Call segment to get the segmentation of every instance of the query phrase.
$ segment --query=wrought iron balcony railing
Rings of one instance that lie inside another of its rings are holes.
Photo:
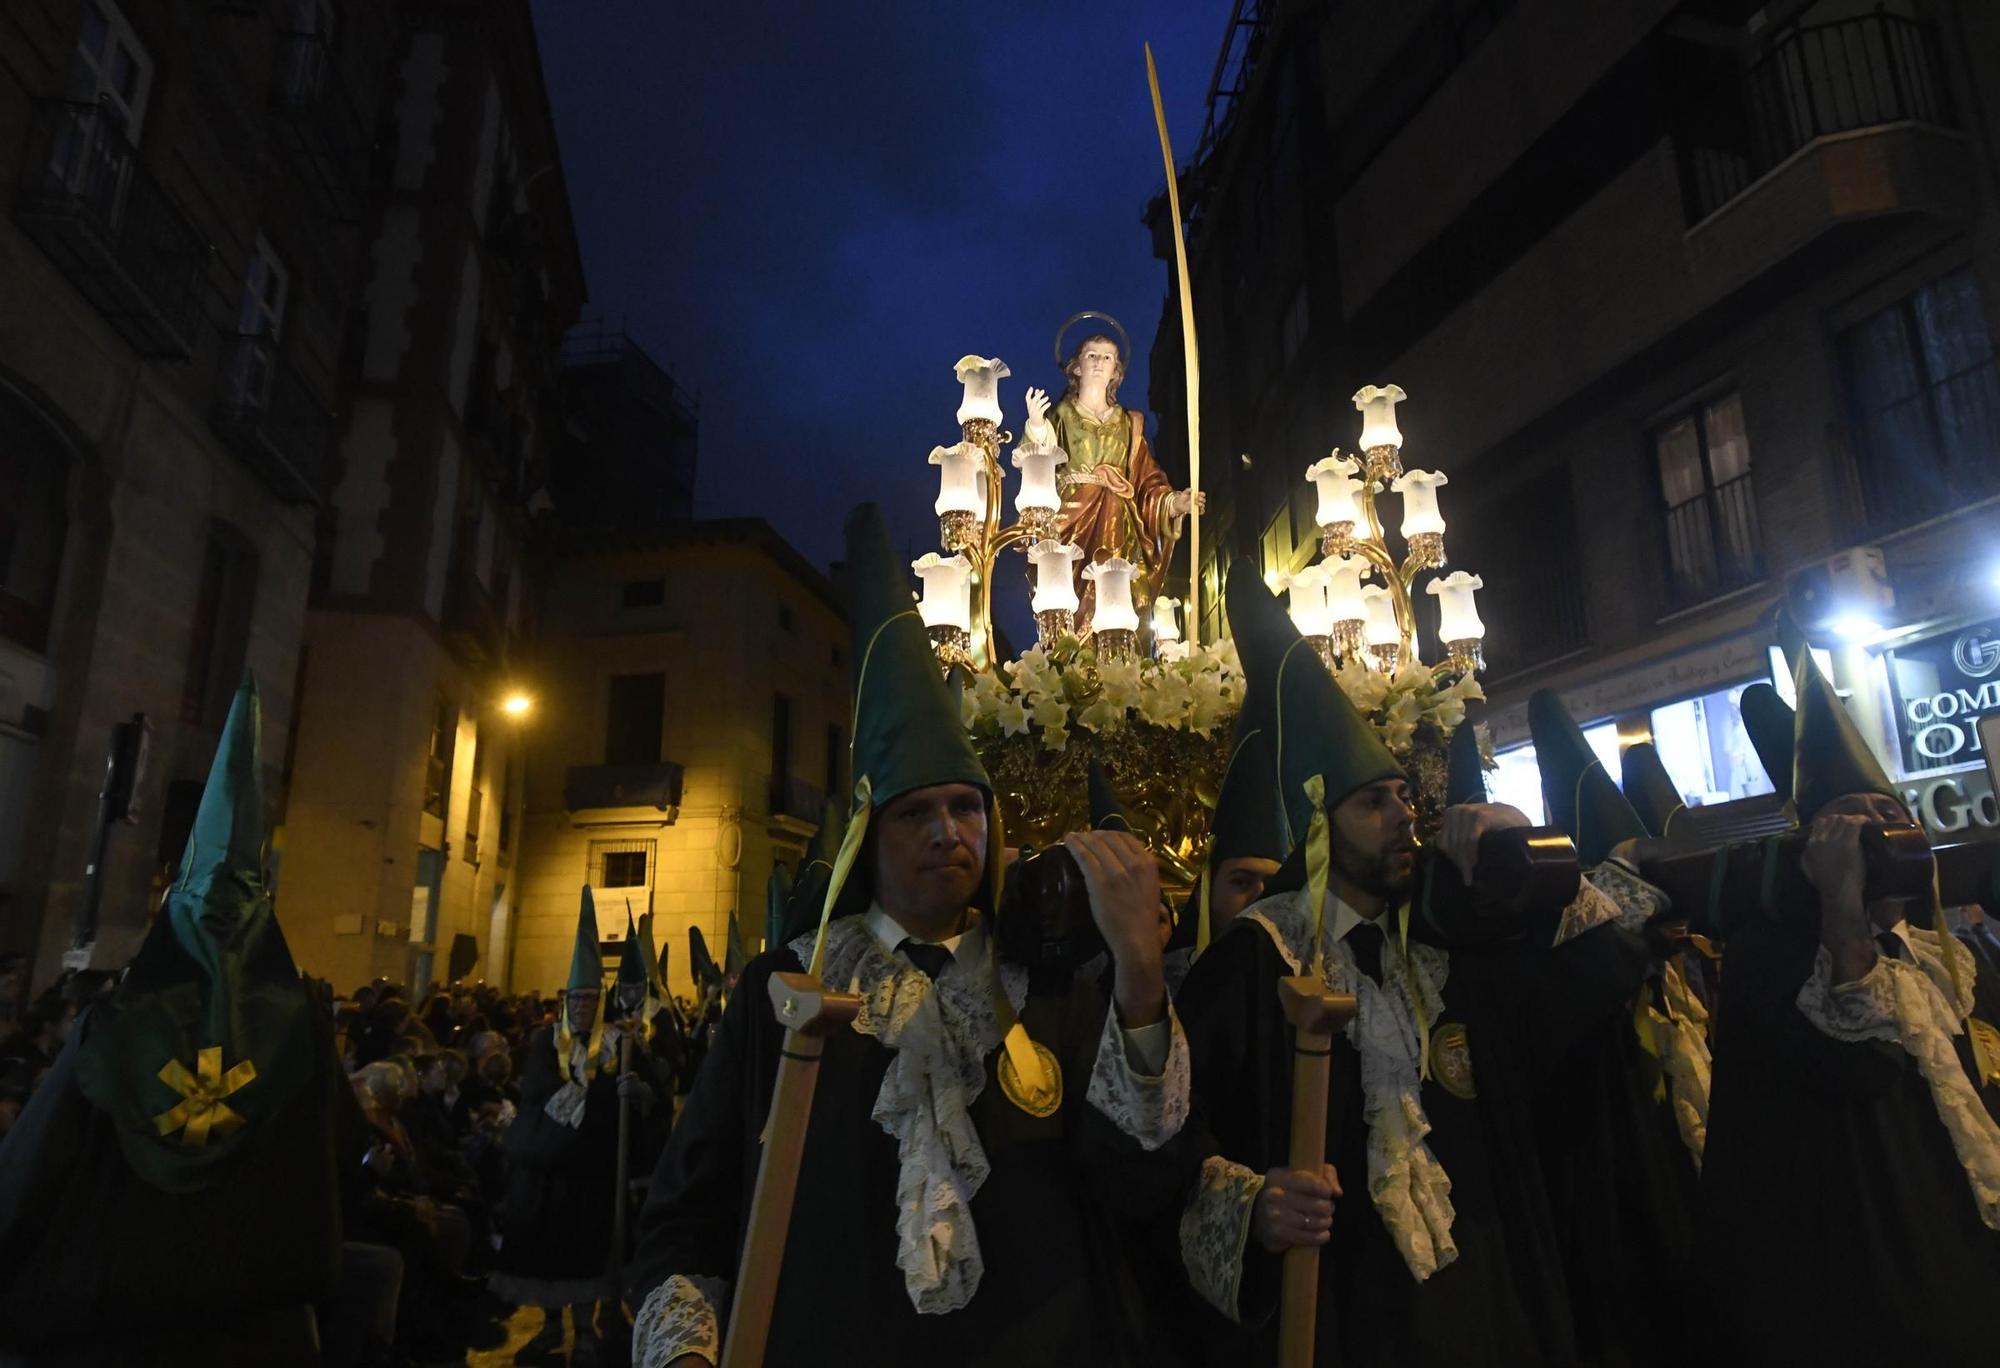
[[[13,206],[14,219],[139,355],[153,359],[185,360],[193,351],[198,319],[198,287],[211,250],[182,209],[145,169],[110,105],[53,99],[33,101],[23,164]]]
[[[1842,496],[1848,530],[1855,536],[1878,536],[1942,516],[2000,494],[2000,389],[1989,365],[1930,386],[1858,422],[1829,424],[1828,448]]]
[[[770,784],[769,797],[769,813],[774,816],[788,816],[817,824],[824,816],[825,794],[818,787],[790,776],[773,776]]]
[[[298,170],[302,186],[325,216],[345,224],[358,221],[365,203],[367,137],[360,113],[340,76],[334,54],[321,34],[302,32],[280,32],[270,95],[274,134]]]
[[[683,767],[676,763],[663,761],[650,764],[575,766],[568,768],[565,785],[565,809],[571,813],[603,808],[650,807],[665,811],[677,810],[682,800]]]
[[[1675,608],[1701,603],[1755,583],[1763,578],[1757,511],[1751,477],[1747,473],[1665,511],[1670,601]]]
[[[1703,138],[1683,149],[1689,222],[1702,221],[1793,154],[1820,137],[1906,122],[1955,127],[1950,95],[1937,54],[1936,34],[1928,24],[1883,11],[1795,28],[1783,33],[1741,77],[1738,89],[1706,91],[1699,98],[1741,104],[1738,135],[1729,139]]]
[[[274,338],[261,334],[240,334],[225,339],[218,371],[218,384],[210,422],[220,437],[287,502],[323,504],[330,486],[330,458],[333,417],[283,355]]]

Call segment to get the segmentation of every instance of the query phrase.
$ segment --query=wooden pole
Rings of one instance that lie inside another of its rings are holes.
[[[1190,276],[1178,189],[1178,172],[1171,146],[1155,64],[1149,43],[1145,48],[1149,86],[1164,163],[1169,210],[1173,229],[1183,341],[1188,439],[1189,491],[1191,499],[1200,491],[1200,375]],[[1191,501],[1189,517],[1190,579],[1186,641],[1199,645],[1202,592],[1202,570],[1200,557],[1199,510]],[[1162,567],[1161,572],[1163,583],[1169,567]]]
[[[768,987],[777,1019],[788,1028],[785,1034],[723,1350],[722,1368],[758,1368],[764,1361],[777,1285],[783,1261],[803,1145],[806,1137],[825,1036],[853,1021],[861,1002],[854,994],[828,992],[812,975],[784,973],[771,976]]]
[[[1295,1030],[1292,1106],[1288,1166],[1316,1174],[1326,1159],[1326,1122],[1332,1036],[1354,1017],[1358,1005],[1353,995],[1331,993],[1316,976],[1281,978],[1277,991],[1286,1017]],[[1318,1246],[1288,1248],[1282,1257],[1279,1368],[1310,1368],[1314,1361],[1318,1288]]]

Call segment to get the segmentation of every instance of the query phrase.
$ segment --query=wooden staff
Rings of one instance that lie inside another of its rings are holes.
[[[631,1070],[632,1038],[629,1028],[621,1033],[619,1052],[619,1075],[621,1082],[618,1110],[618,1124],[612,1262],[614,1281],[622,1300],[624,1290],[624,1256],[626,1237],[629,1173],[629,1121],[630,1099],[623,1091],[622,1080]]]
[[[1317,1173],[1326,1159],[1326,1124],[1332,1039],[1358,1011],[1354,995],[1333,993],[1315,976],[1281,978],[1277,987],[1281,1006],[1295,1033],[1289,1167]],[[1307,1368],[1314,1362],[1319,1251],[1315,1245],[1287,1249],[1282,1257],[1280,1346],[1278,1360],[1279,1368]]]
[[[722,1368],[756,1368],[764,1362],[776,1289],[784,1257],[799,1168],[826,1035],[849,1024],[859,1010],[860,999],[853,994],[829,992],[812,975],[785,973],[771,976],[768,988],[778,1020],[787,1027],[781,1054],[723,1351]]]

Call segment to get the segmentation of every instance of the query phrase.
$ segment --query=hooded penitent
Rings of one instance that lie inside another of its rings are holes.
[[[732,911],[729,917],[725,946],[724,972],[731,977],[740,975],[749,962],[749,956],[736,914]]]
[[[690,973],[697,988],[721,987],[723,978],[721,970],[715,963],[707,946],[705,937],[698,926],[689,926],[689,939]]]
[[[1229,758],[1219,785],[1208,854],[1194,895],[1197,914],[1187,940],[1197,956],[1205,952],[1213,935],[1210,895],[1214,874],[1226,861],[1256,857],[1282,864],[1292,845],[1285,810],[1276,782],[1271,723],[1267,711],[1258,711],[1247,698],[1232,727]],[[1177,927],[1176,940],[1185,934]]]
[[[1576,844],[1580,862],[1586,869],[1602,862],[1614,847],[1628,839],[1642,838],[1648,834],[1645,825],[1609,774],[1554,690],[1543,689],[1529,697],[1528,714],[1544,796],[1553,823],[1567,833]]]
[[[84,1096],[113,1120],[124,1155],[144,1181],[171,1191],[194,1191],[226,1177],[232,1156],[300,1090],[315,1070],[309,1000],[272,911],[263,871],[265,833],[260,764],[260,707],[254,681],[246,676],[229,712],[174,885],[128,974],[108,1002],[94,1009],[77,1061],[77,1083]]]
[[[651,977],[648,971],[649,956],[641,938],[641,930],[634,920],[628,903],[628,931],[617,969],[613,1006],[617,1017],[630,1017],[641,1023],[650,1018],[652,1009]]]
[[[1621,766],[1624,794],[1650,835],[1657,837],[1670,837],[1676,819],[1686,810],[1685,802],[1651,742],[1641,742],[1626,748],[1621,757]]]
[[[1138,830],[1131,816],[1100,763],[1093,757],[1089,763],[1087,773],[1089,819],[1092,830],[1117,830],[1136,834]]]
[[[789,944],[792,940],[817,926],[824,905],[825,895],[848,823],[846,803],[836,798],[829,798],[825,806],[821,823],[792,876],[780,923],[775,934],[767,943],[767,947]]]
[[[556,1026],[556,1055],[559,1070],[567,1077],[571,1066],[572,1048],[575,1037],[568,994],[579,992],[603,992],[603,966],[592,890],[587,884],[582,886],[579,911],[571,962]],[[601,999],[592,1023],[586,1056],[586,1073],[595,1067],[607,1011]]]
[[[1797,626],[1787,614],[1779,615],[1778,637],[1792,668],[1797,705],[1793,743],[1792,795],[1800,825],[1807,825],[1830,801],[1850,793],[1871,793],[1902,801],[1833,687],[1812,656]]]
[[[1783,701],[1772,684],[1759,682],[1745,688],[1739,699],[1739,710],[1745,731],[1778,796],[1788,802],[1792,797],[1793,769],[1792,750],[1796,725],[1795,712]]]
[[[1245,714],[1271,720],[1274,789],[1283,810],[1290,853],[1303,853],[1304,878],[1315,917],[1323,917],[1327,877],[1331,866],[1330,814],[1347,798],[1367,785],[1388,779],[1408,779],[1405,770],[1327,672],[1314,650],[1302,639],[1286,611],[1246,557],[1233,565],[1226,586],[1226,608],[1246,680]],[[1320,941],[1316,924],[1313,943]]]
[[[1445,802],[1447,806],[1486,802],[1488,798],[1483,760],[1480,752],[1476,726],[1468,717],[1451,734],[1448,751],[1448,769]]]

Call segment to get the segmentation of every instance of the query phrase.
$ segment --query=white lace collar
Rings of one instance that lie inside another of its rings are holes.
[[[862,997],[853,1030],[876,1038],[893,1054],[870,1115],[898,1143],[897,1258],[912,1304],[920,1314],[943,1314],[963,1308],[976,1292],[983,1273],[983,1259],[969,1204],[991,1170],[969,1111],[986,1082],[986,1059],[1003,1041],[1003,1029],[994,1006],[994,965],[984,924],[976,924],[961,937],[953,960],[935,981],[884,946],[864,916],[836,920],[828,926],[821,980]],[[1027,974],[1015,965],[998,966],[999,985],[1016,1014],[1026,1000]],[[802,962],[809,962],[814,936],[808,932],[790,944]]]
[[[1382,985],[1358,971],[1347,933],[1364,919],[1335,897],[1332,916],[1321,926],[1321,945],[1313,947],[1313,916],[1303,889],[1260,900],[1241,915],[1264,929],[1296,976],[1321,955],[1327,987],[1355,994],[1359,1010],[1344,1032],[1361,1058],[1370,1196],[1413,1277],[1421,1282],[1456,1259],[1450,1180],[1424,1141],[1431,1128],[1422,1105],[1423,1043],[1442,1010],[1442,992],[1450,968],[1445,951],[1418,943],[1405,949],[1396,935],[1383,935]]]

